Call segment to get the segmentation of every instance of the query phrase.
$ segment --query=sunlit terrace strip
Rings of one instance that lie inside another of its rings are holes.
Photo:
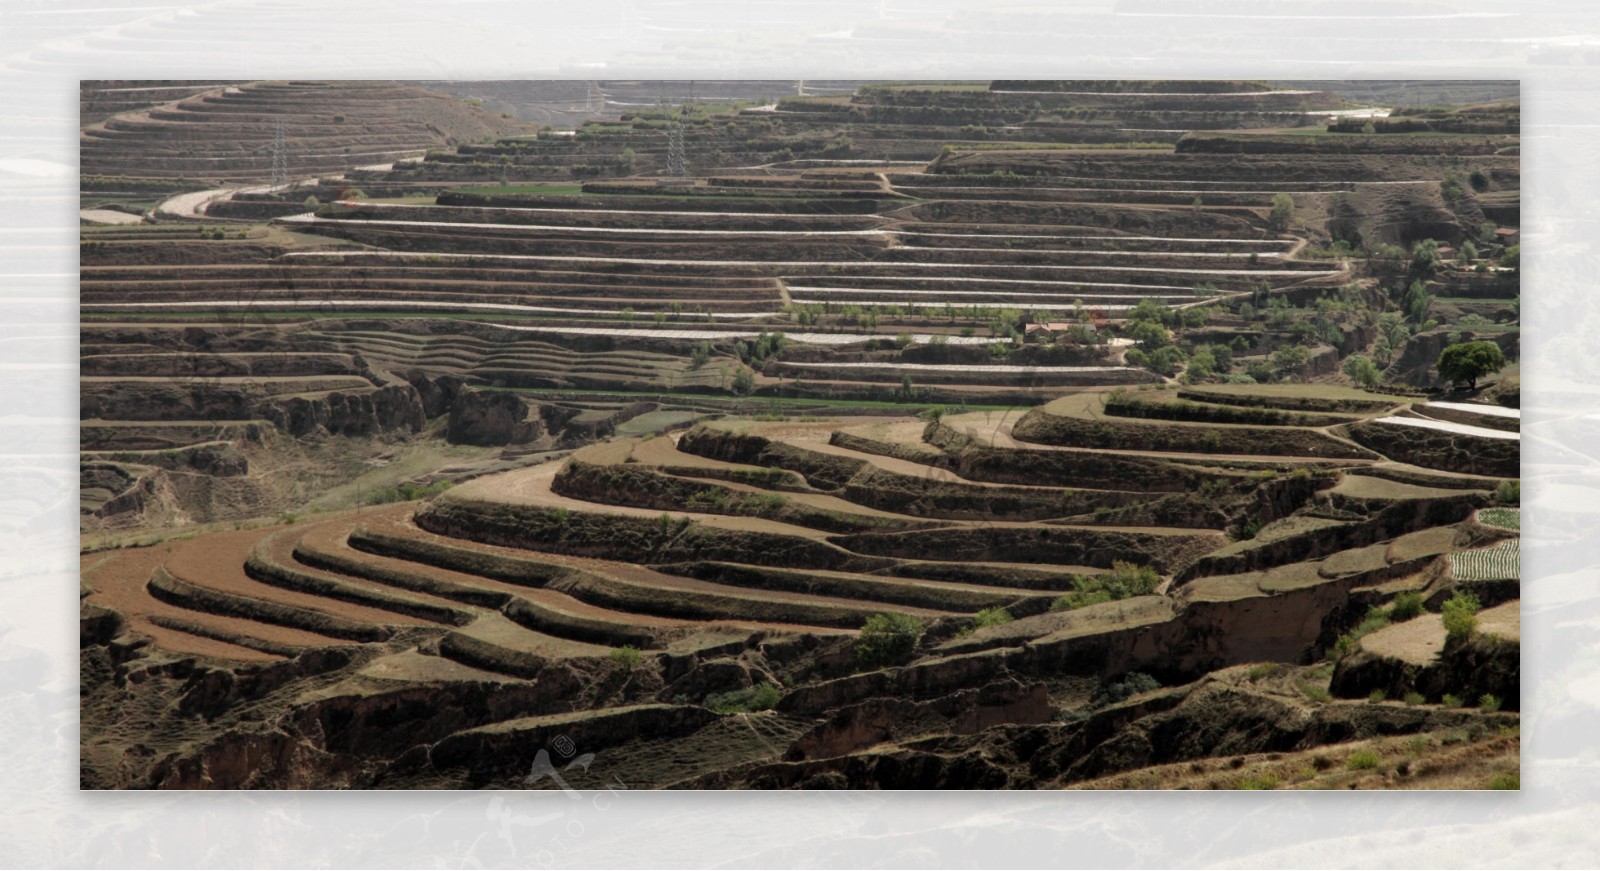
[[[1374,420],[1375,423],[1415,427],[1484,438],[1516,440],[1520,441],[1520,433],[1473,426],[1445,421],[1403,417],[1387,417]]]
[[[1473,403],[1464,403],[1444,401],[1428,402],[1425,407],[1470,413],[1503,418],[1520,419],[1520,409]]]
[[[535,306],[504,303],[463,303],[440,301],[385,300],[338,300],[308,299],[299,301],[300,305],[322,310],[343,309],[380,309],[431,308],[460,311],[474,310],[495,311],[517,311],[595,316],[621,316],[621,310],[612,310]],[[296,301],[281,299],[257,299],[259,300],[114,303],[85,303],[81,306],[86,309],[151,309],[174,308],[209,309],[219,308],[246,309],[280,309]],[[721,312],[694,313],[695,317],[709,317],[723,319],[744,319],[782,314],[775,311],[735,313]]]
[[[980,372],[1010,374],[1055,373],[1079,373],[1129,371],[1144,371],[1133,367],[1119,366],[1038,366],[997,364],[993,365],[930,364],[892,362],[807,362],[794,364],[802,368],[855,369],[886,369],[931,372]]]
[[[692,229],[596,227],[436,221],[395,221],[360,219],[326,218],[307,213],[277,219],[286,223],[309,223],[339,225],[371,225],[383,227],[430,227],[505,230],[528,232],[563,232],[613,234],[751,236],[881,236],[887,231],[877,228],[858,230],[718,230]]]
[[[832,345],[846,345],[878,340],[893,340],[897,335],[885,333],[862,334],[791,332],[779,329],[699,330],[546,326],[497,324],[491,325],[511,330],[576,335],[600,335],[624,338],[650,338],[695,341],[755,338],[762,333],[783,332],[786,339],[803,344]],[[986,345],[993,342],[992,337],[937,336],[940,341],[953,345]],[[911,334],[912,343],[929,344],[937,337],[927,334]]]
[[[372,251],[294,251],[280,255],[285,258],[413,258],[420,259],[437,258],[518,261],[604,263],[635,265],[694,265],[748,267],[788,267],[797,268],[837,266],[841,267],[884,266],[899,268],[1010,270],[1067,269],[1096,271],[1166,273],[1201,275],[1236,275],[1315,278],[1341,274],[1341,270],[1278,270],[1174,268],[1118,266],[1031,264],[967,264],[871,261],[674,260],[666,259],[582,257],[578,256]]]
[[[1292,247],[1297,240],[1287,239],[1242,239],[1150,236],[1146,235],[1093,235],[1047,234],[979,233],[955,233],[897,229],[892,231],[897,235],[955,238],[1046,239],[1108,241],[1155,241],[1159,242],[1208,245],[1229,244]]]

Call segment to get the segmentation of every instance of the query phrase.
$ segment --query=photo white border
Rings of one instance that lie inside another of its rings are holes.
[[[1530,867],[1600,863],[1600,769],[1594,752],[1600,703],[1600,549],[1591,517],[1600,512],[1600,479],[1589,456],[1599,444],[1600,385],[1591,350],[1600,331],[1595,204],[1600,201],[1600,6],[1545,0],[1518,3],[1222,0],[1193,15],[1188,0],[1137,0],[1008,6],[953,0],[739,2],[610,0],[589,3],[228,0],[185,6],[150,0],[11,0],[1,9],[0,272],[7,304],[0,316],[0,686],[0,865],[24,867],[708,867],[1171,867]],[[77,659],[73,633],[77,583],[76,185],[78,80],[204,78],[1248,78],[1521,79],[1524,105],[1524,334],[1526,499],[1523,790],[1519,793],[1114,793],[599,793],[574,799],[559,793],[79,793]]]

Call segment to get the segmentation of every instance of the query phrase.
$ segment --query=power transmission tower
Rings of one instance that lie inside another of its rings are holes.
[[[288,185],[287,152],[286,138],[283,121],[279,119],[276,125],[274,139],[271,146],[271,187],[276,188],[284,188]]]
[[[687,168],[682,123],[676,119],[671,122],[668,133],[669,140],[668,157],[668,175],[675,177],[682,178],[687,176]]]
[[[682,124],[682,115],[687,109],[683,107],[676,113],[672,113],[665,94],[658,89],[657,109],[667,116],[668,130],[667,177],[682,179],[687,177],[687,166]]]

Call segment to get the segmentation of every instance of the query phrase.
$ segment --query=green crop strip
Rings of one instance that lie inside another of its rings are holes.
[[[743,399],[733,399],[722,395],[685,393],[677,394],[658,391],[619,391],[501,387],[480,387],[485,390],[554,397],[571,396],[614,396],[633,400],[656,399],[677,404],[688,404],[699,398],[725,403],[735,402],[753,412],[770,412],[774,406],[785,408],[792,406],[817,407],[856,407],[898,409],[926,409],[938,403],[905,403],[865,400],[759,397]],[[972,411],[1026,411],[1032,406],[984,404],[966,404],[965,408]]]

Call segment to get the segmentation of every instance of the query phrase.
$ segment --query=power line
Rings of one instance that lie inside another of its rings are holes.
[[[665,95],[658,85],[657,108],[667,117],[668,127],[667,132],[668,136],[667,175],[674,178],[687,178],[687,164],[682,125],[682,114],[686,107],[680,107],[679,112],[672,112]]]
[[[687,170],[684,137],[681,121],[674,119],[671,123],[668,132],[668,174],[674,177],[682,178],[687,176]]]
[[[287,186],[288,182],[286,136],[283,122],[281,118],[276,123],[274,139],[271,146],[271,183],[273,188],[282,188]]]

